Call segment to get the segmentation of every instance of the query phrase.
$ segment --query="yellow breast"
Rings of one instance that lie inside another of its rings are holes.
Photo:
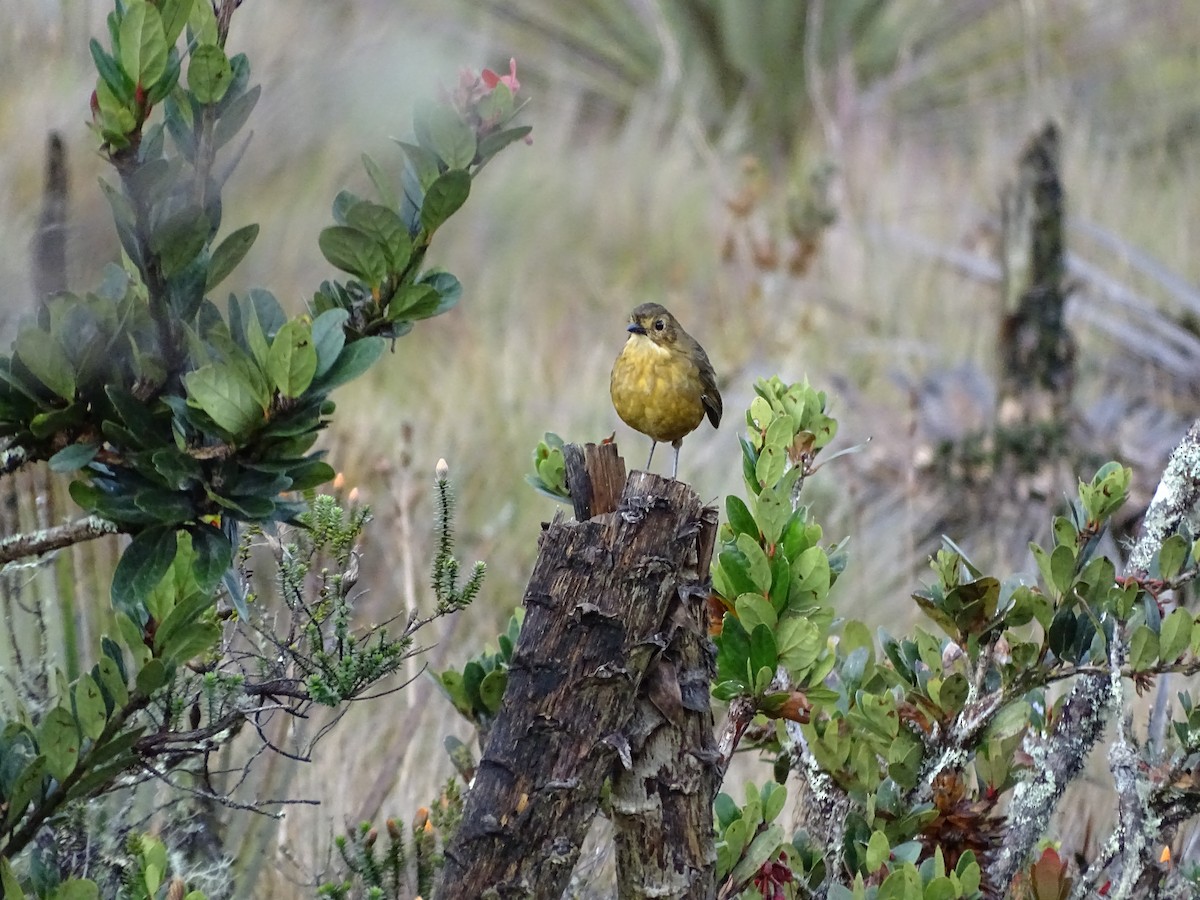
[[[610,381],[611,398],[620,418],[631,427],[656,441],[671,442],[678,440],[697,428],[705,415],[701,399],[703,388],[697,366],[682,353],[656,344],[644,335],[632,334],[614,365]]]

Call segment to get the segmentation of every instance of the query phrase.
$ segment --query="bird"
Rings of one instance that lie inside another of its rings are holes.
[[[684,437],[696,429],[707,415],[714,428],[719,426],[724,404],[716,384],[716,375],[705,351],[666,308],[656,303],[642,303],[631,312],[627,327],[629,336],[613,367],[610,380],[611,399],[620,418],[628,425],[652,440],[646,467],[649,471],[657,442],[670,442],[675,451],[672,479],[677,477],[680,446]]]

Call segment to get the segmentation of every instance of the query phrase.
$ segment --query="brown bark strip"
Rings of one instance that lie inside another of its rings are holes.
[[[667,634],[668,644],[643,681],[633,718],[626,732],[632,751],[631,766],[618,766],[612,785],[611,810],[617,856],[619,898],[677,898],[714,896],[716,856],[712,806],[720,780],[709,687],[715,674],[715,651],[708,637],[707,591],[704,587],[717,524],[716,509],[707,508],[697,551],[689,576],[698,590],[681,590],[673,600]]]
[[[598,445],[590,443],[582,447],[576,444],[569,444],[564,447],[564,456],[567,484],[571,494],[576,520],[582,522],[597,516],[614,511],[617,507],[626,481],[626,473],[623,459],[619,456],[616,445],[610,442]]]
[[[669,615],[677,601],[684,576],[695,572],[698,545],[706,531],[700,499],[687,485],[641,471],[630,475],[617,512],[572,524],[560,513],[542,535],[540,552],[523,599],[527,613],[511,665],[503,706],[490,734],[474,783],[466,801],[463,820],[448,849],[439,898],[551,898],[561,896],[597,807],[600,789],[620,751],[630,752],[625,730],[635,709],[635,696],[649,665],[671,638]]]

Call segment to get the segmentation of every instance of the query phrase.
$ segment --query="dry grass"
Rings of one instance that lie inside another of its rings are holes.
[[[848,88],[799,159],[770,173],[762,224],[777,233],[781,201],[812,167],[830,156],[839,169],[833,196],[840,214],[808,273],[798,278],[720,256],[730,217],[724,203],[740,179],[734,141],[702,147],[691,130],[667,119],[660,98],[647,89],[615,130],[580,129],[589,114],[578,93],[556,90],[553,60],[522,59],[536,141],[507,151],[481,178],[469,206],[439,235],[434,254],[467,288],[459,309],[421,326],[363,381],[342,389],[328,444],[333,462],[377,511],[362,578],[362,616],[380,620],[423,591],[432,517],[427,486],[439,456],[448,459],[459,496],[461,555],[489,563],[486,593],[434,650],[448,662],[461,662],[498,630],[520,598],[541,522],[554,508],[523,485],[530,452],[546,429],[576,441],[598,440],[614,430],[631,463],[641,465],[646,442],[619,423],[607,399],[607,378],[631,306],[661,297],[704,344],[723,379],[728,419],[717,433],[706,427],[686,441],[680,469],[706,499],[741,489],[736,432],[754,377],[774,374],[831,386],[844,445],[874,438],[869,453],[826,470],[808,489],[831,538],[852,535],[852,566],[834,600],[849,614],[895,630],[916,612],[907,599],[918,560],[931,549],[910,539],[938,513],[912,476],[922,432],[906,386],[963,364],[989,372],[996,314],[994,290],[913,250],[915,238],[988,256],[986,226],[995,219],[997,193],[1029,131],[1051,115],[1063,124],[1066,187],[1073,216],[1104,226],[1193,283],[1200,279],[1197,147],[1188,134],[1148,123],[1182,121],[1163,97],[1178,81],[1194,20],[1157,21],[1133,4],[1110,4],[1126,18],[1145,17],[1136,48],[1105,37],[1119,71],[1097,98],[1085,92],[1091,57],[1078,55],[1073,70],[1054,55],[1062,21],[1079,21],[1083,4],[1061,0],[1044,22],[999,17],[988,27],[1021,34],[1036,59],[990,61],[962,48],[975,67],[944,76],[956,102],[914,110],[915,91]],[[256,0],[238,14],[231,44],[249,53],[264,91],[245,158],[226,191],[226,228],[258,220],[263,236],[228,288],[268,287],[295,310],[330,271],[314,248],[337,189],[367,190],[356,159],[363,149],[395,169],[400,157],[386,139],[408,130],[408,105],[465,65],[495,64],[509,55],[449,12],[402,12],[395,3]],[[104,170],[83,124],[91,79],[85,36],[101,28],[97,4],[46,2],[0,8],[0,73],[9,87],[0,106],[0,287],[8,326],[29,298],[26,248],[37,216],[43,135],[52,127],[64,131],[73,166],[72,285],[85,289],[116,247],[94,178]],[[309,767],[279,767],[275,786],[324,805],[292,810],[276,834],[259,822],[240,823],[230,846],[261,842],[267,855],[242,862],[271,874],[244,896],[294,896],[296,891],[271,866],[283,846],[306,870],[319,865],[332,830],[357,814],[386,759],[398,767],[382,811],[406,816],[432,798],[449,769],[439,745],[448,727],[467,736],[425,679],[402,694],[354,708]],[[1104,379],[1116,349],[1110,341],[1084,330],[1080,394],[1090,404],[1113,389]],[[1075,248],[1168,309],[1178,302],[1156,283],[1082,239]],[[1159,396],[1169,384],[1148,361],[1140,364],[1128,395]],[[1129,445],[1151,482],[1163,447]],[[863,475],[876,466],[896,473],[888,491],[875,490]],[[1146,141],[1118,131],[1119,101]],[[1106,19],[1096,23],[1096,42],[1115,27]]]

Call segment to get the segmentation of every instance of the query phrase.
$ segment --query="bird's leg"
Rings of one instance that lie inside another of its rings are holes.
[[[649,456],[646,465],[646,471],[650,471],[651,464],[656,446],[657,442],[652,439],[651,447]]]
[[[674,449],[674,463],[672,476],[673,480],[677,480],[678,466],[679,456],[682,440],[679,439],[671,443]]]

